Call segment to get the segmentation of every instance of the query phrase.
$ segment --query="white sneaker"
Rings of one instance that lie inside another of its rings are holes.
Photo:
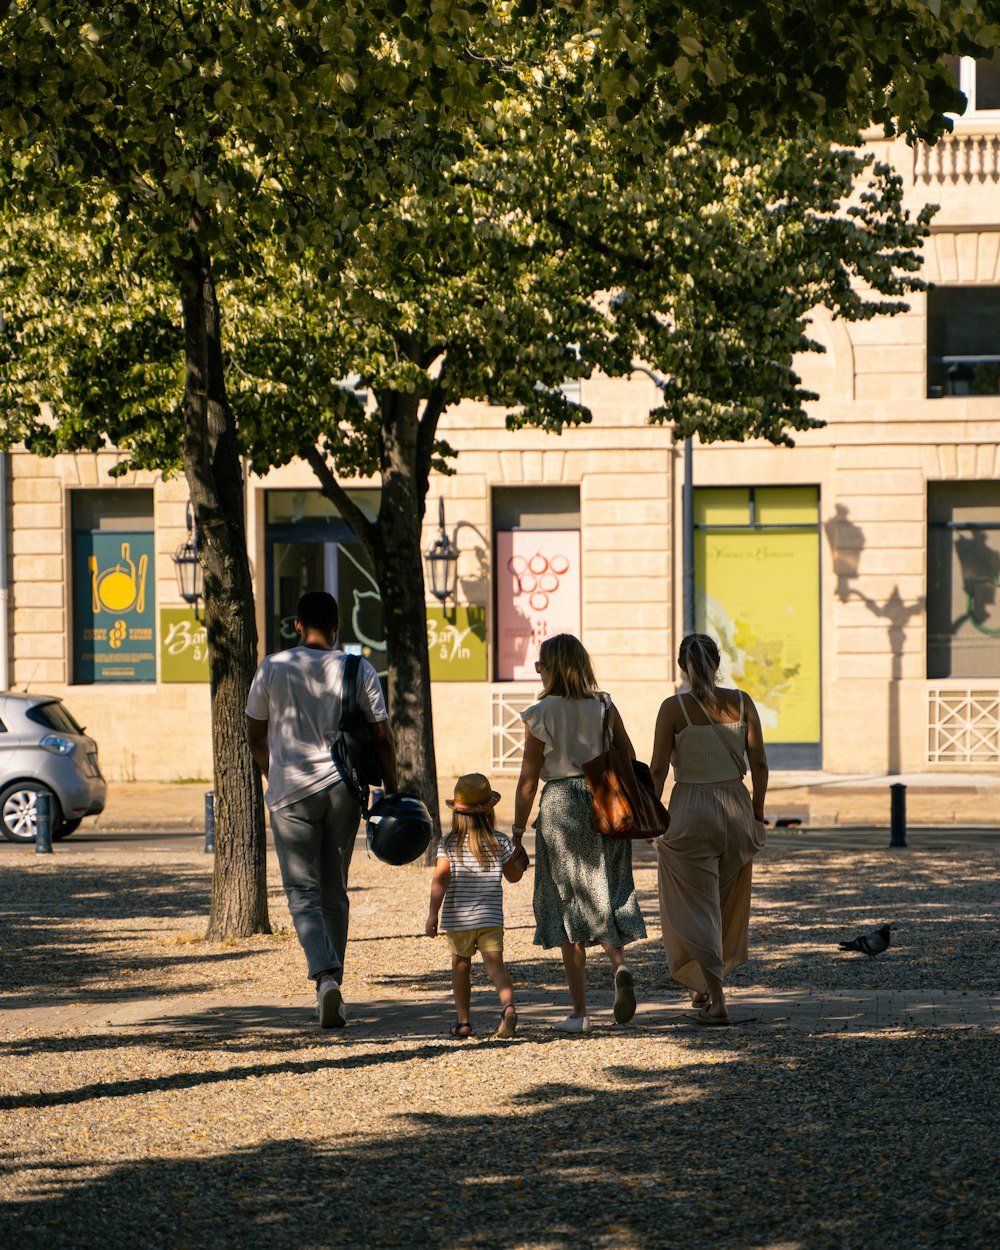
[[[570,1015],[563,1020],[557,1023],[552,1026],[555,1031],[571,1034],[585,1034],[591,1032],[591,1024],[588,1016],[578,1017]]]
[[[347,1020],[340,987],[334,980],[325,980],[317,988],[317,1015],[320,1026],[325,1029],[342,1028],[346,1026]]]

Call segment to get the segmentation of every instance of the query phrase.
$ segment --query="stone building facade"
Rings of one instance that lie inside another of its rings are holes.
[[[794,450],[758,443],[693,446],[695,612],[698,625],[720,636],[729,673],[759,700],[777,767],[868,773],[1000,769],[1000,102],[981,73],[978,106],[935,149],[872,143],[903,174],[909,206],[939,203],[923,271],[935,289],[911,299],[910,313],[851,326],[818,313],[812,330],[828,351],[800,362],[825,428],[800,435]],[[649,749],[657,707],[679,679],[674,657],[682,629],[682,449],[645,419],[657,400],[654,382],[638,373],[627,381],[596,378],[581,384],[594,423],[556,438],[535,432],[506,433],[500,409],[465,403],[445,415],[442,433],[459,452],[457,475],[431,481],[424,546],[437,537],[438,499],[460,551],[456,601],[427,603],[439,772],[514,770],[519,758],[519,711],[534,698],[533,648],[545,630],[578,630],[621,708],[641,754]],[[7,635],[0,644],[10,686],[60,694],[101,745],[103,765],[112,780],[211,777],[209,709],[203,637],[178,595],[172,555],[186,537],[186,485],[148,473],[110,480],[111,454],[42,460],[16,450],[5,459]],[[341,598],[347,644],[380,659],[380,612],[362,552],[319,491],[307,465],[297,463],[247,483],[248,534],[262,651],[286,645],[293,601],[306,586],[325,585]],[[359,501],[371,503],[372,483],[357,483]]]

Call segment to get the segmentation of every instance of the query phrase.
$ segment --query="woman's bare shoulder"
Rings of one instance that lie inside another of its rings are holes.
[[[675,723],[679,725],[686,724],[679,695],[675,693],[662,701],[659,710],[659,716],[668,719],[671,723]]]
[[[752,696],[746,691],[740,688],[718,688],[718,695],[724,706],[731,710],[735,717],[738,712],[741,699],[745,710],[749,712],[755,711],[755,705]]]
[[[726,718],[730,718],[735,721],[739,717],[740,699],[742,694],[745,700],[749,698],[737,688],[716,687],[715,694],[715,709],[716,717],[720,714]]]

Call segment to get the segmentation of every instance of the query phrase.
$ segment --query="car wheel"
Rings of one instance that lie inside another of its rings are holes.
[[[63,821],[59,827],[53,833],[53,840],[62,840],[77,830],[82,822],[82,817]]]
[[[22,781],[11,785],[0,791],[0,836],[12,842],[35,842],[35,816],[37,794],[44,793],[49,795],[51,827],[57,830],[62,822],[62,814],[58,800],[49,788],[33,781]]]

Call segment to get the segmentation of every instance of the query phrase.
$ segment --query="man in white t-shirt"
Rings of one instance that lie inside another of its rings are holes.
[[[294,624],[301,645],[264,658],[254,677],[246,704],[247,734],[251,752],[268,784],[266,796],[273,836],[293,924],[307,960],[308,974],[316,983],[318,1019],[324,1029],[346,1025],[341,988],[349,919],[348,872],[361,814],[359,804],[342,781],[330,752],[340,721],[346,654],[334,645],[340,623],[337,601],[325,591],[312,591],[300,597]],[[370,726],[387,793],[397,791],[394,741],[378,676],[368,660],[360,661],[358,707]]]

